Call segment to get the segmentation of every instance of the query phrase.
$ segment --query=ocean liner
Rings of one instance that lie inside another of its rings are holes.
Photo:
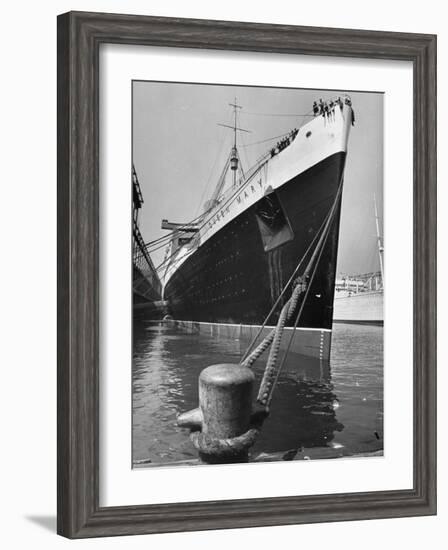
[[[183,327],[248,340],[263,323],[301,259],[308,254],[332,209],[333,215],[294,338],[294,352],[329,360],[332,323],[342,184],[349,132],[354,120],[350,97],[344,95],[325,102],[315,103],[311,120],[299,128],[292,129],[249,170],[243,171],[236,138],[243,129],[238,127],[237,113],[240,106],[234,103],[233,145],[211,198],[206,202],[204,212],[190,223],[174,223],[162,219],[162,228],[171,231],[164,261],[159,268],[163,296],[169,315]],[[275,324],[282,304],[282,299],[269,319],[269,327]]]

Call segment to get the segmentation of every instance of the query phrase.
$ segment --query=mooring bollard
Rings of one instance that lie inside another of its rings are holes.
[[[255,440],[258,430],[251,427],[253,388],[255,378],[253,372],[248,368],[240,365],[230,364],[219,364],[208,367],[201,372],[199,379],[199,408],[185,413],[178,417],[179,426],[187,427],[193,430],[203,429],[201,432],[195,431],[191,434],[192,440],[199,453],[201,460],[206,463],[232,463],[248,461],[248,450]]]
[[[201,372],[199,379],[199,402],[203,417],[203,433],[216,438],[231,438],[241,435],[249,429],[252,406],[252,390],[255,377],[252,371],[248,368],[233,364],[219,364],[208,367]]]

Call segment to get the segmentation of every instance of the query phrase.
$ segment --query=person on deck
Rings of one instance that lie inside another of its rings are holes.
[[[322,115],[324,115],[324,103],[322,99],[320,99],[319,102],[319,113]]]

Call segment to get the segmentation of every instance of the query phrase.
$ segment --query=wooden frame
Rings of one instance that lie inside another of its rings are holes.
[[[425,515],[436,514],[436,76],[436,36],[428,35],[334,29],[92,13],[72,12],[58,16],[58,533],[71,538],[262,526],[315,522]],[[98,123],[99,47],[103,43],[111,43],[370,58],[412,61],[414,74],[414,269],[414,489],[377,492],[115,507],[99,507],[99,412],[98,408],[99,322],[99,223],[98,219],[99,189]]]

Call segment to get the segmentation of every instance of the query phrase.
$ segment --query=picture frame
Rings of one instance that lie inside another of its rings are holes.
[[[241,22],[217,21],[79,12],[69,12],[58,17],[58,409],[58,507],[57,530],[60,535],[75,538],[231,528],[428,515],[436,514],[436,37],[431,35],[273,25]],[[127,506],[101,507],[99,503],[100,466],[99,459],[99,158],[99,47],[107,43],[120,44],[273,53],[411,61],[413,65],[413,180],[414,219],[413,254],[414,313],[413,318],[413,381],[414,385],[413,454],[414,483],[412,489],[370,492],[207,501]]]

